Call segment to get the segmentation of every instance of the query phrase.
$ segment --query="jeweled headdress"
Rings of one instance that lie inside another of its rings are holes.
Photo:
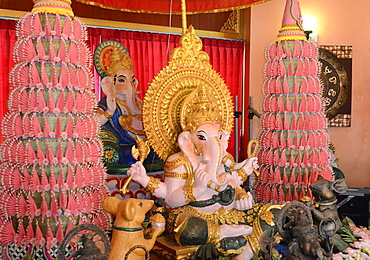
[[[217,123],[222,123],[223,121],[222,116],[219,105],[217,101],[213,100],[212,93],[209,89],[204,86],[199,86],[186,98],[181,108],[180,113],[180,120],[181,128],[185,131],[189,131],[193,134],[200,125],[208,123],[212,124]]]
[[[168,65],[161,70],[155,77],[149,87],[144,97],[143,118],[144,130],[150,145],[162,160],[166,160],[168,156],[179,151],[177,140],[178,134],[188,130],[193,131],[202,123],[213,123],[217,122],[221,123],[222,129],[231,132],[233,125],[233,106],[230,92],[224,81],[218,73],[214,70],[209,62],[209,57],[207,53],[202,50],[202,42],[195,34],[194,28],[190,26],[186,33],[184,33],[180,40],[180,47],[173,50]]]
[[[117,74],[119,70],[124,69],[133,69],[133,65],[129,54],[126,48],[120,43],[116,41],[108,40],[110,41],[105,41],[99,44],[94,54],[94,63],[97,71],[99,75],[103,78],[107,76],[113,77]]]

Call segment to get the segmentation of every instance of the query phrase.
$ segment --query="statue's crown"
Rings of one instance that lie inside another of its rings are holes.
[[[133,69],[133,65],[130,57],[128,52],[124,52],[120,51],[118,47],[114,46],[112,49],[112,53],[110,57],[109,56],[110,63],[111,64],[107,66],[106,72],[108,76],[113,76],[117,74],[119,70],[124,69]]]
[[[181,113],[185,118],[182,123],[182,127],[184,131],[189,131],[193,134],[199,126],[203,124],[209,123],[211,124],[220,123],[222,127],[223,120],[220,105],[216,99],[212,99],[212,95],[210,90],[203,86],[201,86],[195,91],[194,95],[190,95],[188,98],[188,102],[185,101],[185,103]]]

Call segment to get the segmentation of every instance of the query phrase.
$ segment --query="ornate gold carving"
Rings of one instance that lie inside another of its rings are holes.
[[[150,194],[154,194],[156,189],[159,188],[159,184],[162,182],[160,180],[156,178],[151,176],[149,181],[146,187],[145,188],[146,191],[152,193]]]
[[[228,19],[223,26],[220,31],[223,32],[239,33],[239,23],[238,25],[239,17],[239,11],[237,10],[233,10],[233,11],[230,15]]]
[[[236,187],[236,200],[240,200],[245,198],[249,198],[249,196],[245,190],[239,187]]]
[[[102,78],[108,76],[112,77],[116,75],[120,69],[133,69],[133,65],[131,59],[127,50],[122,44],[116,41],[108,40],[101,43],[97,48],[94,54],[94,63],[98,73]]]
[[[104,116],[109,120],[114,116],[108,113],[110,112],[107,110],[106,109],[103,113]]]
[[[208,222],[207,224],[208,228],[208,234],[207,243],[214,243],[220,240],[220,225]]]
[[[184,193],[185,197],[186,203],[189,203],[196,200],[196,199],[193,193],[193,189],[192,185],[187,185],[185,184],[183,188]]]
[[[188,174],[187,173],[175,172],[165,172],[165,177],[175,178],[180,179],[186,179],[188,178]]]
[[[119,100],[121,99],[116,98],[116,102],[117,102],[126,108],[127,112],[127,114],[125,114],[119,117],[119,123],[122,127],[124,129],[128,130],[137,135],[145,135],[144,130],[139,130],[132,127],[132,119],[133,117],[139,120],[140,121],[142,121],[142,115],[140,114],[132,114],[130,109],[124,100]]]
[[[238,169],[236,171],[238,174],[239,177],[240,175],[241,181],[243,181],[243,182],[247,180],[248,176],[247,172],[242,168]]]
[[[245,213],[241,211],[235,209],[227,210],[223,207],[216,211],[215,212],[207,213],[200,211],[189,206],[184,206],[184,207],[176,209],[173,210],[173,213],[178,216],[183,215],[189,215],[197,217],[199,217],[212,223],[225,224],[235,224],[244,223],[245,221],[245,217],[244,219]],[[176,226],[180,223],[176,223],[175,226]]]
[[[189,165],[190,167],[189,163],[184,156],[181,155],[183,154],[181,151],[179,154],[180,156],[177,158],[170,161],[166,161],[166,163],[164,169],[166,171],[170,171],[175,169],[181,166],[182,165]]]
[[[265,211],[260,213],[259,217],[269,225],[271,226],[275,226],[275,224],[273,220],[274,216],[272,212],[270,211]]]
[[[151,146],[161,159],[166,160],[172,154],[179,152],[177,141],[178,134],[183,131],[180,118],[181,110],[186,100],[190,102],[187,98],[191,95],[200,95],[198,88],[201,88],[212,95],[212,100],[220,112],[222,125],[226,131],[231,131],[233,126],[233,107],[231,95],[225,83],[218,73],[214,70],[209,62],[209,57],[206,52],[201,51],[202,46],[202,42],[195,34],[193,27],[190,26],[186,34],[183,35],[180,40],[180,47],[173,50],[170,60],[167,66],[160,71],[155,77],[149,87],[144,98],[143,115],[143,122],[146,135]]]

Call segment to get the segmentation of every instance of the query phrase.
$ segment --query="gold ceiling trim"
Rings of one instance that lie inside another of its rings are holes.
[[[172,13],[170,11],[166,12],[155,11],[143,10],[136,10],[124,8],[117,8],[98,3],[92,1],[84,0],[75,0],[75,1],[88,5],[90,5],[102,8],[107,9],[118,11],[128,12],[135,13],[159,14],[166,14],[168,15]],[[258,4],[262,4],[272,0],[261,0],[261,1],[254,3],[233,7],[216,9],[212,10],[200,11],[188,12],[187,10],[187,15],[195,14],[208,13],[215,13],[231,11],[249,8],[250,7]],[[181,15],[181,11],[175,11],[177,12],[172,12],[173,15]]]

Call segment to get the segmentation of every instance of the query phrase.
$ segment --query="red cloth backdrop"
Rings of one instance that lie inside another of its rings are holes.
[[[130,12],[160,13],[164,14],[170,12],[171,8],[173,13],[177,14],[181,13],[181,0],[119,0],[77,0],[77,1],[85,4],[97,6],[109,9],[120,10]],[[186,8],[187,14],[202,13],[210,13],[222,11],[226,11],[250,7],[255,4],[262,3],[269,1],[270,0],[186,0]],[[172,8],[171,7],[171,1],[172,3]]]
[[[0,94],[0,119],[2,119],[7,110],[7,101],[9,93],[10,93],[9,74],[10,69],[15,65],[12,58],[13,49],[14,45],[16,39],[15,32],[16,21],[8,20],[0,20],[0,89],[1,87]],[[0,140],[2,143],[3,139],[2,134],[0,134]]]
[[[179,40],[181,36],[177,35],[108,29],[96,28],[89,27],[88,32],[89,38],[88,42],[91,50],[95,50],[99,43],[106,40],[115,40],[123,44],[129,52],[134,65],[135,73],[139,83],[138,90],[143,92],[138,96],[142,99],[149,84],[157,73],[166,66],[169,59],[170,53],[173,49],[179,46]],[[219,73],[229,87],[233,96],[238,95],[239,112],[241,105],[242,97],[244,41],[239,41],[207,38],[202,38],[203,50],[207,52],[210,57],[210,62],[215,70]],[[16,22],[9,20],[0,20],[0,40],[1,44],[0,53],[0,84],[1,88],[0,95],[0,121],[2,119],[7,110],[7,106],[8,96],[10,89],[8,78],[9,72],[14,65],[12,58],[12,49],[16,40],[15,33],[15,28]],[[98,101],[101,96],[99,76],[94,69],[95,82],[96,82],[95,88]],[[229,148],[229,152],[234,154],[235,130],[231,137]],[[0,136],[2,142],[4,137]]]

